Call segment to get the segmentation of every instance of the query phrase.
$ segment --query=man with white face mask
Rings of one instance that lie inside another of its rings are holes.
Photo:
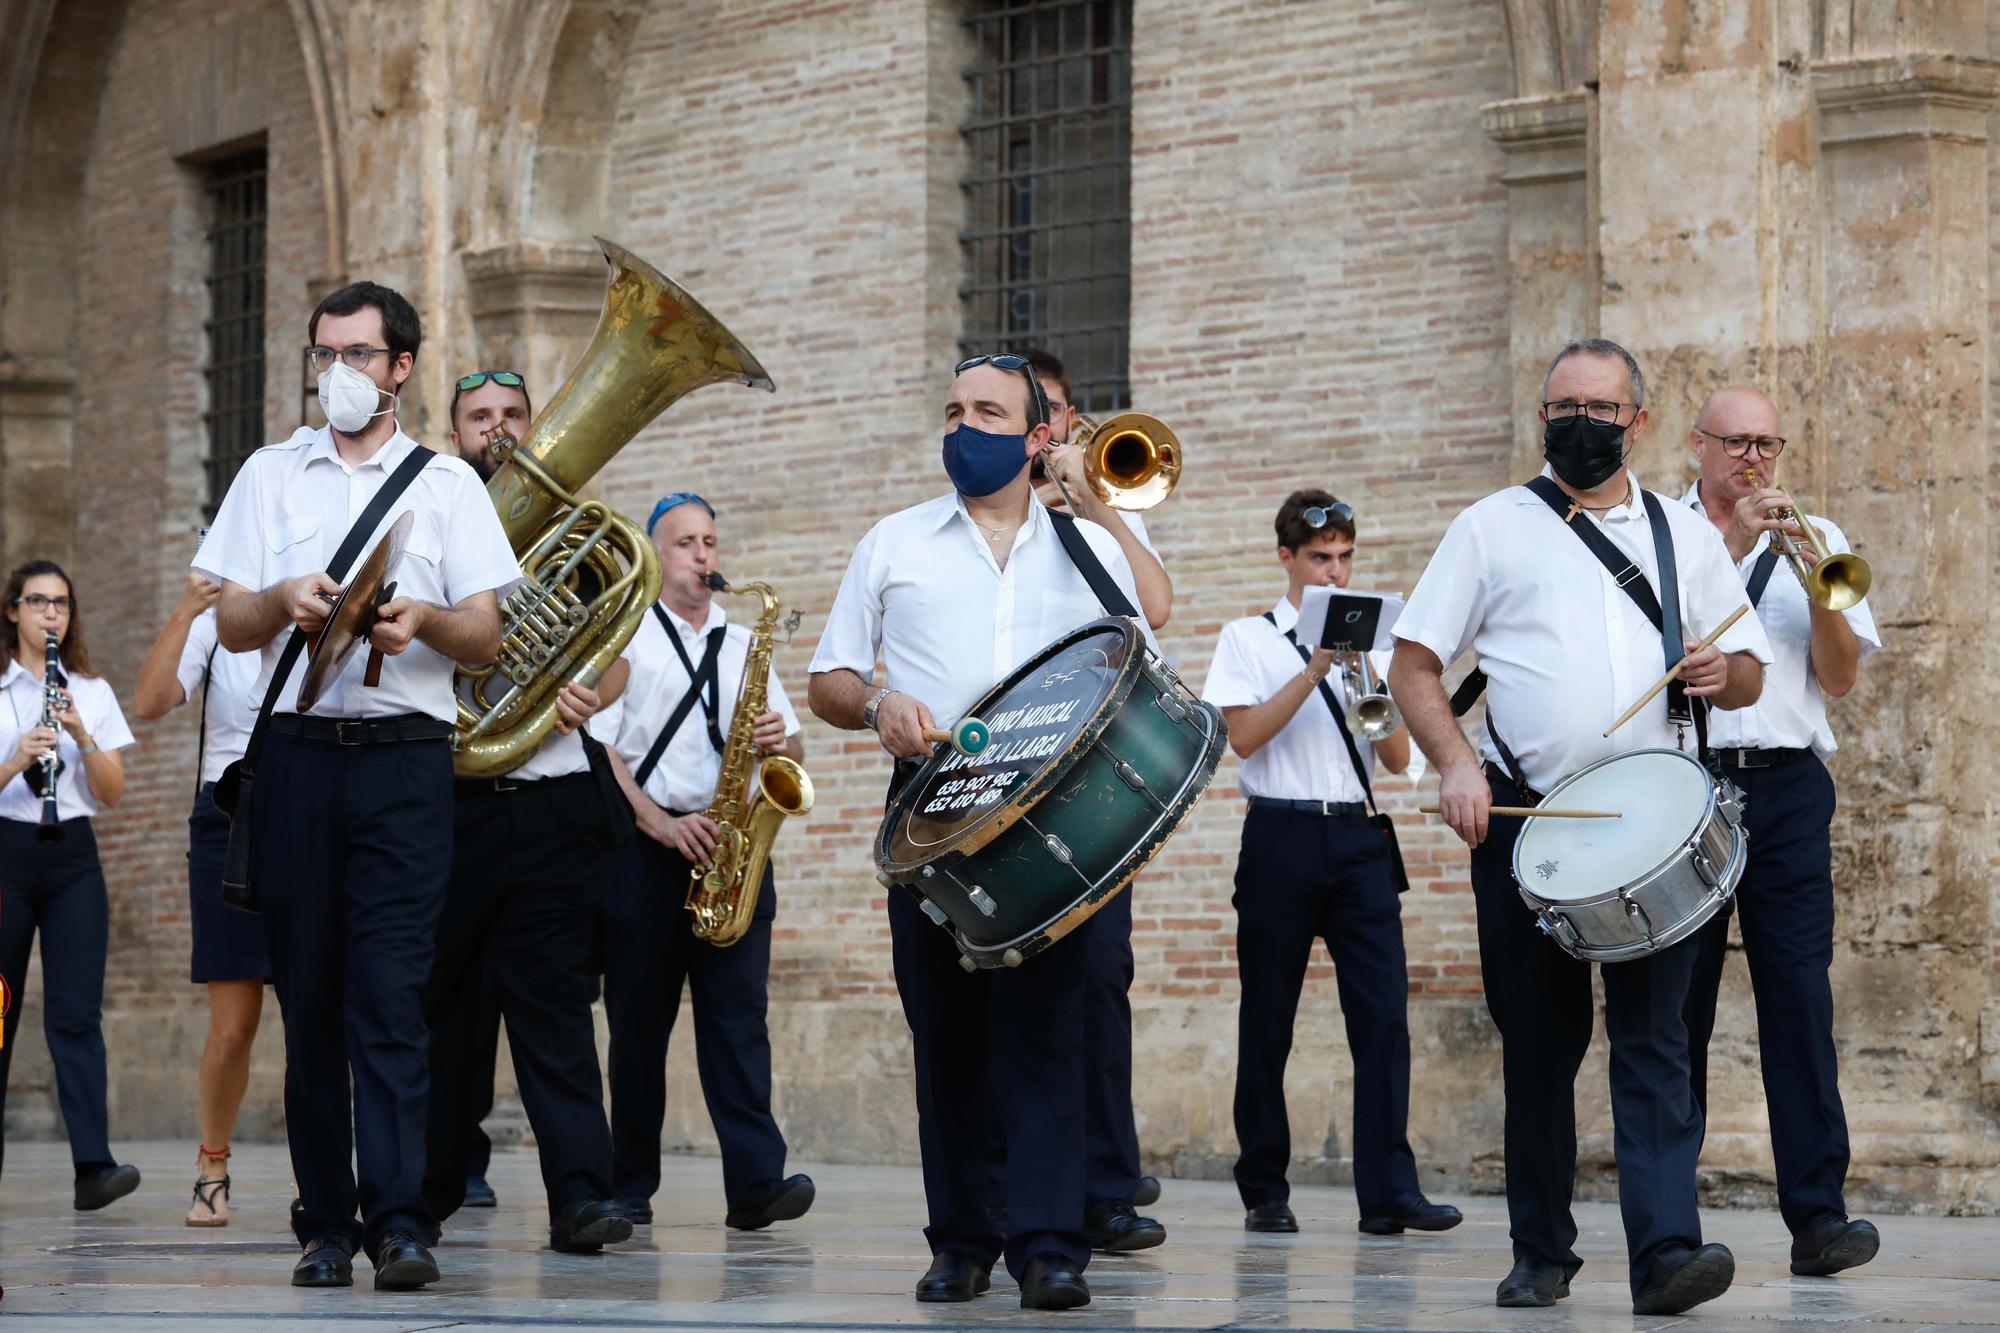
[[[193,566],[223,588],[216,609],[220,646],[264,657],[254,695],[268,715],[247,744],[241,783],[233,784],[232,837],[247,836],[247,877],[260,899],[272,974],[286,1023],[286,1118],[300,1197],[293,1228],[305,1251],[292,1276],[294,1286],[350,1286],[352,1252],[366,1248],[380,1289],[414,1289],[440,1276],[424,1241],[436,1227],[422,1190],[429,1081],[424,1001],[453,850],[453,662],[491,662],[499,648],[498,593],[521,576],[498,516],[473,470],[459,459],[430,453],[401,431],[395,411],[422,337],[416,313],[398,292],[362,281],[328,295],[310,316],[307,356],[329,424],[254,453],[234,480]],[[370,652],[356,650],[308,710],[297,705],[307,663],[301,638],[323,630],[341,582],[406,514],[408,534],[389,597],[368,632]]]

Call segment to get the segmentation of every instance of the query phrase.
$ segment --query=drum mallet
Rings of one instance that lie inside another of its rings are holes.
[[[961,719],[951,729],[924,728],[922,734],[927,742],[948,744],[959,754],[970,757],[978,755],[989,745],[991,736],[990,728],[980,718],[967,716]]]
[[[1632,718],[1672,682],[1679,677],[1691,653],[1682,658],[1618,718],[1602,735],[1607,738]],[[1740,618],[1751,609],[1747,602],[1731,614],[1697,645],[1693,652],[1698,653],[1710,647]]]
[[[1618,812],[1572,809],[1505,806],[1496,805],[1490,807],[1488,813],[1493,816],[1526,818],[1535,817],[1585,819],[1622,818],[1622,813]],[[1418,808],[1422,814],[1442,815],[1441,807],[1434,805],[1423,805]]]

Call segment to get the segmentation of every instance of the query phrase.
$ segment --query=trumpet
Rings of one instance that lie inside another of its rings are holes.
[[[1781,553],[1789,560],[1811,603],[1825,610],[1844,611],[1864,600],[1872,582],[1872,571],[1864,558],[1851,552],[1831,553],[1816,530],[1808,523],[1790,495],[1781,491],[1788,507],[1774,513],[1779,520],[1796,523],[1810,544],[1811,561],[1806,552],[1790,534],[1774,530],[1772,539]],[[1761,488],[1764,483],[1756,466],[1745,467],[1743,474],[1750,487]]]
[[[1343,685],[1349,701],[1348,715],[1354,724],[1357,739],[1373,744],[1380,743],[1395,734],[1402,726],[1401,714],[1386,689],[1374,674],[1366,651],[1343,654],[1342,675]]]
[[[1141,511],[1152,508],[1173,493],[1182,471],[1181,446],[1173,431],[1162,420],[1145,413],[1124,411],[1099,423],[1087,415],[1078,415],[1073,440],[1084,452],[1086,481],[1100,500],[1116,510]]]

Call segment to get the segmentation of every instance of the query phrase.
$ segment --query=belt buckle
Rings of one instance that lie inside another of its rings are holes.
[[[1336,802],[1322,799],[1319,803],[1320,808],[1319,812],[1323,818],[1331,818],[1336,816]]]
[[[1752,770],[1765,769],[1773,766],[1768,758],[1761,755],[1755,747],[1740,747],[1737,752],[1737,766],[1739,770]]]
[[[525,784],[502,777],[492,778],[493,790],[497,793],[511,792],[519,789]]]
[[[335,744],[342,746],[356,746],[365,745],[368,741],[368,731],[370,724],[364,719],[340,719],[335,721],[334,730]]]

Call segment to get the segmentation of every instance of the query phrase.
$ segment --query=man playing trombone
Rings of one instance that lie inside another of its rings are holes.
[[[1684,499],[1719,530],[1771,642],[1773,660],[1756,704],[1713,716],[1710,739],[1726,775],[1744,792],[1750,856],[1734,900],[1757,1007],[1759,1041],[1781,1213],[1793,1236],[1791,1272],[1823,1276],[1864,1263],[1876,1254],[1880,1238],[1871,1222],[1846,1218],[1843,1193],[1850,1146],[1837,1075],[1830,983],[1834,918],[1829,828],[1837,802],[1823,758],[1837,747],[1826,716],[1825,696],[1844,697],[1856,683],[1860,662],[1881,643],[1865,600],[1866,572],[1837,526],[1811,515],[1812,535],[1800,526],[1793,501],[1776,483],[1785,442],[1777,409],[1764,393],[1729,387],[1707,397],[1688,440],[1701,474]],[[1696,936],[1697,962],[1685,1009],[1696,1101],[1706,1110],[1706,1069],[1732,905],[1728,903]]]
[[[1410,1069],[1406,970],[1394,847],[1369,815],[1370,772],[1377,759],[1392,774],[1406,770],[1411,754],[1408,732],[1370,733],[1356,713],[1365,672],[1342,673],[1333,649],[1300,646],[1294,632],[1304,591],[1310,587],[1347,586],[1357,534],[1352,509],[1321,489],[1288,495],[1276,515],[1277,557],[1290,582],[1271,611],[1225,624],[1206,678],[1204,697],[1223,711],[1248,806],[1235,878],[1238,965],[1242,985],[1234,1121],[1241,1152],[1234,1169],[1250,1232],[1297,1232],[1286,1176],[1292,1146],[1283,1085],[1300,995],[1315,939],[1323,940],[1333,960],[1354,1066],[1353,1168],[1362,1231],[1379,1234],[1448,1229],[1461,1221],[1459,1210],[1424,1199],[1407,1133]]]

